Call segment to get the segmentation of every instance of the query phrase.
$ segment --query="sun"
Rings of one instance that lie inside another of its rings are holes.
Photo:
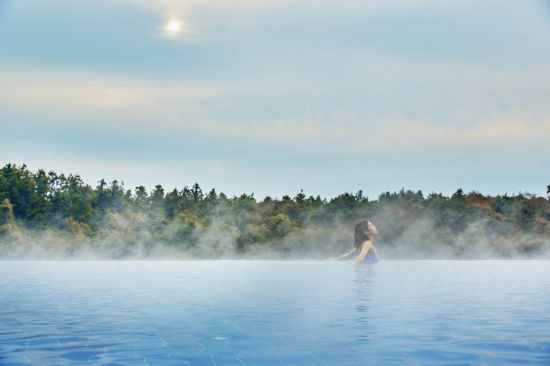
[[[172,19],[168,21],[167,21],[163,28],[164,32],[165,35],[171,37],[176,37],[181,33],[183,32],[183,23],[180,21],[176,19]]]

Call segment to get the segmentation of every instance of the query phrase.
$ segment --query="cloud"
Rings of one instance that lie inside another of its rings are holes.
[[[138,134],[171,140],[194,138],[210,143],[278,149],[288,149],[308,155],[347,155],[365,152],[404,151],[431,148],[465,147],[507,142],[518,143],[537,143],[550,138],[550,114],[538,101],[527,101],[499,109],[486,107],[490,98],[514,100],[516,94],[526,95],[533,90],[538,98],[547,93],[547,88],[537,73],[510,74],[507,80],[500,72],[486,75],[479,81],[483,72],[470,70],[468,81],[454,86],[462,88],[453,92],[457,110],[454,114],[449,111],[441,115],[421,110],[410,116],[402,112],[397,96],[395,110],[370,111],[360,105],[346,109],[337,105],[316,105],[316,109],[299,109],[291,113],[274,113],[265,107],[278,102],[277,95],[289,89],[275,82],[216,85],[153,81],[145,79],[117,77],[106,74],[29,69],[7,69],[0,71],[0,105],[4,111],[10,110],[18,116],[18,124],[33,124],[30,120],[46,119],[51,126],[59,125],[82,126],[88,130],[109,128],[109,134]],[[296,103],[316,91],[315,85],[292,88],[296,95]],[[424,78],[429,77],[424,65],[415,70]],[[254,104],[255,95],[264,95],[266,99]],[[529,103],[534,107],[527,112],[519,108]],[[411,102],[419,95],[410,95]],[[409,68],[410,73],[414,75],[414,68]],[[279,109],[286,110],[284,103]]]
[[[453,2],[447,1],[419,0],[362,1],[348,1],[344,3],[338,4],[333,1],[303,0],[299,2],[287,0],[133,0],[119,0],[119,2],[144,9],[148,12],[155,14],[159,22],[159,35],[165,37],[164,25],[171,21],[176,21],[181,23],[185,29],[177,38],[172,34],[168,38],[190,41],[201,41],[214,37],[227,37],[227,33],[261,27],[262,24],[271,23],[273,15],[286,14],[282,20],[289,19],[288,9],[292,9],[296,13],[301,14],[319,11],[329,14],[344,9],[361,12],[365,15],[375,16],[381,12],[398,9],[408,9],[421,6],[446,7]]]
[[[459,122],[444,126],[439,126],[435,123],[427,123],[423,122],[417,123],[398,124],[393,128],[399,132],[399,137],[392,140],[390,136],[387,141],[398,146],[405,146],[412,147],[411,144],[438,149],[457,147],[463,148],[497,146],[506,146],[528,145],[534,143],[544,143],[550,136],[550,114],[536,121],[529,121],[520,116],[496,115],[484,120],[477,119],[477,123],[471,124],[471,120],[467,125]],[[386,130],[381,134],[389,136],[390,131]]]
[[[221,36],[225,32],[232,30],[247,28],[258,11],[268,5],[269,1],[239,0],[169,0],[119,0],[120,2],[139,7],[155,15],[159,24],[159,36],[172,39],[199,42],[215,35]],[[165,31],[165,25],[170,22],[179,22],[184,30],[176,38],[173,34],[169,35]],[[223,33],[219,29],[224,29]]]
[[[177,102],[194,101],[211,97],[220,93],[220,89],[212,85],[197,85],[180,83],[133,79],[97,73],[72,72],[51,70],[27,69],[14,69],[4,68],[0,73],[0,105],[27,109],[46,110],[83,116],[90,112],[96,113],[113,111],[139,107],[144,108],[154,107],[167,102]]]
[[[353,117],[327,120],[319,119],[274,120],[258,122],[227,123],[222,121],[210,121],[194,126],[194,133],[211,138],[224,139],[243,142],[255,143],[259,146],[283,147],[306,154],[339,156],[369,152],[374,153],[436,149],[479,147],[490,145],[543,143],[550,138],[550,115],[539,121],[524,121],[521,117],[505,116],[492,116],[485,120],[478,119],[477,123],[465,125],[459,122],[445,125],[439,124],[435,121],[406,119],[390,115],[376,118],[375,124],[368,119],[362,121]]]

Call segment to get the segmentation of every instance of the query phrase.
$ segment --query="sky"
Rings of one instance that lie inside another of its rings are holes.
[[[57,172],[78,174],[93,187],[99,179],[124,181],[128,189],[142,184],[150,189],[159,183],[169,190],[199,183],[205,191],[212,188],[230,195],[254,193],[255,197],[294,195],[303,189],[305,194],[326,197],[361,190],[373,200],[382,192],[404,189],[451,194],[459,188],[489,194],[529,192],[544,196],[550,181],[550,9],[549,1],[390,0],[386,1],[264,0],[50,0],[0,0],[0,164],[14,163]]]

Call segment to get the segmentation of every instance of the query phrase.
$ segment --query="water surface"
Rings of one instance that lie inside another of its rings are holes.
[[[38,364],[43,365],[315,365],[415,364],[550,364],[550,261],[383,261],[375,265],[354,265],[348,262],[320,261],[180,261],[30,262],[0,262],[0,365]]]

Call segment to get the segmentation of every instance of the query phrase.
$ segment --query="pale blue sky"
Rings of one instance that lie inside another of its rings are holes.
[[[444,1],[416,0],[370,1],[203,0],[199,1],[141,0],[50,1],[0,0],[0,164],[11,162],[68,173],[78,173],[93,186],[99,178],[125,180],[127,187],[161,184],[169,189],[199,182],[205,189],[214,187],[229,194],[255,193],[257,197],[295,195],[302,187],[306,193],[328,197],[361,189],[374,199],[381,191],[407,189],[451,193],[460,187],[489,194],[527,192],[543,194],[550,181],[550,8],[545,1]],[[171,20],[182,28],[171,33],[164,29]]]

